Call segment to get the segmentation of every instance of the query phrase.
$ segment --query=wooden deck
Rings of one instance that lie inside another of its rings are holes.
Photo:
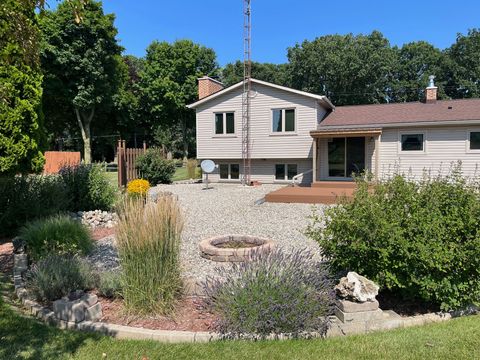
[[[356,190],[356,186],[355,182],[347,181],[318,181],[313,183],[310,187],[292,186],[288,186],[269,193],[265,197],[265,202],[290,203],[331,204],[335,204],[338,198],[342,196],[351,197]]]

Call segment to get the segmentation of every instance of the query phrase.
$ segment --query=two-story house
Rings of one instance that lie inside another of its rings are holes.
[[[426,169],[435,173],[448,171],[451,163],[461,160],[465,176],[475,176],[480,162],[480,99],[450,100],[437,101],[437,90],[432,81],[426,89],[426,102],[347,106],[335,107],[326,97],[252,79],[250,135],[251,155],[251,179],[266,183],[287,182],[298,174],[306,173],[300,180],[307,184],[326,181],[351,180],[351,174],[367,169],[378,178],[399,171],[420,177]],[[199,100],[188,107],[196,110],[197,148],[197,159],[212,159],[220,166],[209,178],[214,181],[239,182],[242,169],[242,82],[226,88],[219,82],[208,77],[204,77],[199,80]]]

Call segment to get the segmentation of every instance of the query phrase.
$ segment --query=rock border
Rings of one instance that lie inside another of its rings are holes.
[[[119,339],[152,340],[168,343],[203,343],[222,339],[219,333],[168,330],[156,330],[92,321],[88,319],[78,322],[58,319],[53,311],[30,298],[24,284],[22,276],[27,269],[27,254],[14,254],[14,267],[13,272],[14,276],[15,294],[29,314],[49,325],[57,326],[61,329],[73,329],[83,331],[96,332]],[[431,313],[408,317],[403,317],[390,310],[385,311],[379,310],[354,312],[355,316],[351,318],[344,318],[343,322],[338,316],[330,316],[331,324],[325,337],[331,337],[370,333],[376,331],[388,330],[396,328],[404,328],[449,320],[452,318],[472,314],[479,311],[479,307],[472,307],[465,310],[447,313]],[[279,334],[268,337],[268,339],[282,340],[291,339],[288,335]],[[309,337],[314,338],[324,337],[318,333],[314,333]],[[375,316],[367,313],[375,311]],[[344,306],[342,310],[347,310]]]
[[[221,262],[236,262],[247,261],[253,252],[261,251],[267,251],[273,249],[274,245],[273,240],[255,236],[232,234],[230,235],[224,235],[216,236],[202,240],[199,244],[200,254],[204,258],[214,261]],[[254,244],[254,247],[240,248],[221,248],[214,246],[229,241],[236,241]]]

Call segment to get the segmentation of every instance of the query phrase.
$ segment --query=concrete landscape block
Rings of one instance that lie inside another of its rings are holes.
[[[335,314],[343,323],[356,322],[364,322],[374,320],[378,320],[383,319],[383,314],[382,310],[378,309],[373,311],[369,311],[349,313],[343,312],[339,308],[335,308]]]
[[[24,283],[21,275],[14,275],[14,283],[15,289],[22,287],[24,287]]]
[[[53,302],[53,310],[57,318],[64,321],[69,321],[77,323],[83,321],[85,318],[85,304],[83,300],[69,301],[64,299],[60,299]]]
[[[27,270],[28,268],[28,258],[27,254],[14,254],[14,269],[21,271]]]
[[[43,312],[44,307],[38,304],[34,305],[33,304],[30,308],[30,314],[36,317],[42,310]]]
[[[396,328],[399,328],[404,326],[404,321],[401,319],[391,319],[387,320],[374,320],[366,322],[366,331],[369,332],[384,330],[388,330]]]
[[[195,332],[183,331],[171,331],[157,330],[152,333],[152,340],[161,341],[167,343],[191,343],[195,342]]]
[[[98,296],[94,294],[86,294],[82,296],[81,300],[83,300],[85,304],[86,307],[90,307],[98,303]]]
[[[103,314],[102,313],[102,309],[101,304],[97,302],[97,303],[85,309],[85,318],[84,316],[85,321],[95,321],[100,320]]]
[[[404,328],[405,327],[419,326],[424,325],[425,321],[423,317],[422,315],[418,316],[408,317],[403,320],[404,324]]]
[[[345,335],[363,334],[366,333],[366,322],[354,322],[350,323],[339,323],[338,326],[342,334]]]
[[[363,303],[354,302],[346,300],[336,300],[335,305],[342,311],[346,313],[360,312],[369,311],[373,311],[379,309],[379,304],[377,300],[372,301],[368,301]]]

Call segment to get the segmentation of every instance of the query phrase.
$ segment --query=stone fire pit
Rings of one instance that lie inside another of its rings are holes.
[[[247,261],[250,257],[251,253],[255,251],[266,251],[272,249],[274,245],[272,240],[254,236],[242,235],[224,235],[210,238],[201,241],[199,245],[201,256],[212,261],[225,262],[232,262]]]

